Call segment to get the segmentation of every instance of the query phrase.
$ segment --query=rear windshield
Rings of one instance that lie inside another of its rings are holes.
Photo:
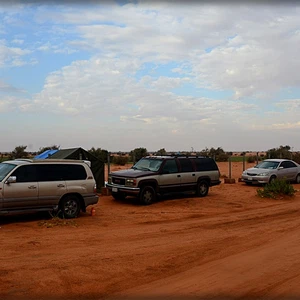
[[[17,166],[14,164],[4,163],[0,163],[0,181],[1,181]]]

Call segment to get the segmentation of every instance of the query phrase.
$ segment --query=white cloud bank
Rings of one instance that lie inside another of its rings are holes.
[[[163,147],[169,150],[194,149],[200,150],[207,146],[221,146],[229,150],[264,150],[284,144],[291,144],[300,150],[300,142],[296,141],[299,124],[299,99],[280,99],[278,95],[284,89],[299,88],[300,80],[298,74],[300,67],[299,51],[300,33],[299,7],[295,4],[277,5],[225,5],[211,6],[193,2],[188,5],[152,2],[120,6],[110,3],[91,7],[87,5],[61,6],[59,10],[46,6],[39,6],[33,13],[35,22],[42,30],[36,34],[40,37],[46,27],[50,41],[41,44],[35,49],[26,48],[26,37],[19,39],[13,37],[11,42],[19,47],[9,47],[3,38],[0,43],[0,67],[22,64],[22,56],[39,51],[58,52],[68,48],[68,54],[88,50],[91,59],[83,60],[78,59],[47,76],[43,89],[21,105],[8,106],[9,95],[4,95],[0,101],[0,107],[4,111],[21,108],[25,112],[46,112],[53,116],[65,117],[76,130],[81,127],[92,130],[100,139],[95,141],[85,136],[78,136],[76,145],[81,144],[86,147],[97,146],[110,150],[130,150],[144,145],[148,150],[156,150]],[[169,63],[173,65],[165,74],[158,75],[144,68],[147,64],[162,67]],[[66,126],[64,146],[71,146],[74,141],[68,137],[70,129]],[[186,85],[191,86],[191,90],[184,93],[175,92],[175,88],[182,88]],[[223,91],[230,91],[233,96],[221,97]],[[63,144],[53,136],[52,144]],[[283,129],[291,131],[286,135]],[[201,94],[201,89],[206,89],[205,93]],[[274,140],[274,132],[279,133]],[[61,44],[63,36],[65,44]],[[136,75],[143,70],[142,75]]]

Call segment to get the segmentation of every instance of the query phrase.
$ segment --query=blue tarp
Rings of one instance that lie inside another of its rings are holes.
[[[46,151],[34,157],[34,159],[45,159],[49,157],[53,154],[57,152],[59,150],[46,150]]]

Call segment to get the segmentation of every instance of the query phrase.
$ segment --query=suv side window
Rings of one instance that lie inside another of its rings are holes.
[[[64,169],[64,179],[67,180],[83,180],[87,178],[87,176],[85,168],[81,165],[63,165]]]
[[[35,182],[37,181],[36,166],[32,165],[23,165],[16,169],[11,175],[12,176],[16,176],[16,182]]]
[[[187,158],[183,158],[179,159],[179,160],[181,168],[181,172],[193,172],[194,170],[193,165],[191,160]]]
[[[213,159],[207,158],[197,158],[195,159],[196,171],[204,171],[217,170],[218,168],[216,164]]]
[[[171,160],[166,160],[164,165],[163,168],[163,173],[177,173],[178,171],[178,169],[176,161],[173,159]]]
[[[44,165],[38,165],[38,181],[54,181],[75,180],[83,180],[87,178],[87,175],[85,170],[83,166],[82,165],[78,165],[56,164],[46,164]]]
[[[61,165],[49,164],[45,164],[43,165],[37,165],[38,171],[38,181],[42,181],[40,182],[47,181],[62,181],[64,180]]]

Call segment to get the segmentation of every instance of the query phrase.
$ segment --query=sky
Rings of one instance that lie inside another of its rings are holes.
[[[42,147],[58,145],[62,148],[82,147],[88,150],[93,147],[113,151],[130,151],[141,146],[152,152],[163,148],[167,151],[200,151],[206,148],[221,147],[226,151],[262,151],[288,144],[294,151],[300,151],[300,2],[286,2],[271,4],[267,2],[149,1],[15,1],[0,2],[0,152],[12,151],[16,146],[27,145],[27,151],[37,151]]]

